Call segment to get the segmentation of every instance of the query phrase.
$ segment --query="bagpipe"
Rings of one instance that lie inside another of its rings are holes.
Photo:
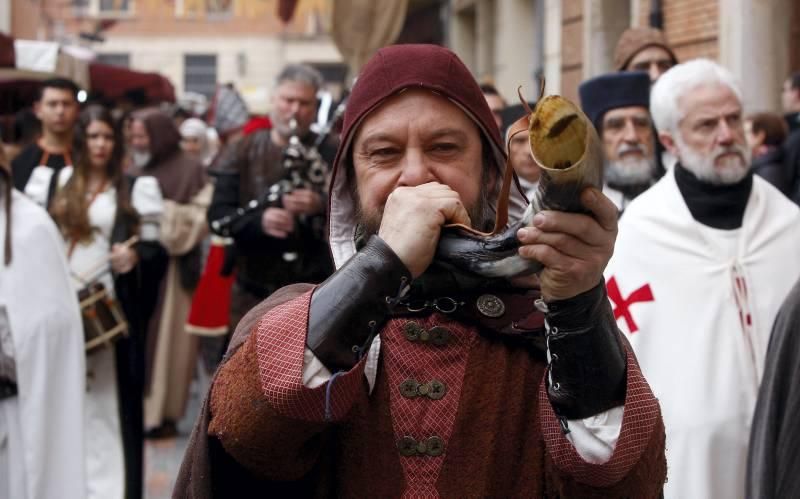
[[[342,101],[329,120],[319,131],[313,143],[308,146],[303,143],[298,135],[298,125],[294,117],[290,122],[291,135],[281,158],[284,174],[280,180],[267,187],[261,195],[240,207],[233,213],[212,221],[210,225],[212,232],[223,237],[230,237],[240,223],[250,215],[271,207],[282,207],[282,196],[298,189],[310,189],[318,192],[323,191],[326,186],[330,167],[322,157],[319,150],[326,140],[336,123],[344,113],[346,102]]]

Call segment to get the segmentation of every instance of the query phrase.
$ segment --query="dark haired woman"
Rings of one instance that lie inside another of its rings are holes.
[[[141,308],[143,294],[141,287],[139,262],[158,257],[159,219],[164,206],[158,183],[154,177],[140,177],[134,181],[122,173],[122,141],[109,112],[101,106],[90,106],[82,112],[76,125],[73,143],[75,168],[65,167],[58,175],[49,208],[65,239],[70,268],[77,291],[90,282],[100,282],[121,304],[130,325],[130,337],[116,341],[113,348],[103,348],[87,355],[87,391],[85,413],[88,497],[121,498],[126,495],[126,474],[128,498],[141,496],[142,426],[143,316],[150,312]],[[136,235],[141,242],[134,244],[122,244]]]
[[[744,122],[745,138],[751,151],[753,172],[766,180],[785,194],[789,191],[791,181],[790,174],[785,163],[783,144],[788,136],[788,127],[783,117],[777,113],[762,112],[748,115]]]

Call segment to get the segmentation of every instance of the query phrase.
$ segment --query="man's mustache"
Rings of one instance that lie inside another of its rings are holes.
[[[739,156],[743,162],[746,158],[746,153],[743,146],[737,145],[731,145],[729,146],[716,146],[713,153],[713,157],[715,161],[721,157],[727,155],[731,154],[735,154]]]
[[[618,148],[617,153],[619,157],[633,152],[637,152],[644,156],[648,155],[647,154],[646,150],[642,144],[623,144]]]

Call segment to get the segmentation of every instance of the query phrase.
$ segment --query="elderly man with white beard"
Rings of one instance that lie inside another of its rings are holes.
[[[593,123],[603,143],[605,161],[603,193],[614,202],[621,214],[632,200],[651,186],[657,179],[658,170],[655,155],[654,131],[649,111],[650,78],[646,72],[624,72],[603,75],[583,82],[579,88],[582,108]]]
[[[620,223],[615,253],[606,270],[607,286],[617,322],[630,341],[662,407],[667,437],[668,482],[665,488],[666,498],[743,498],[748,438],[772,324],[780,305],[800,275],[800,261],[796,256],[800,241],[800,209],[767,182],[752,174],[743,128],[741,93],[730,72],[712,61],[701,59],[674,66],[656,82],[651,95],[651,112],[662,143],[679,161],[661,180],[631,203]]]

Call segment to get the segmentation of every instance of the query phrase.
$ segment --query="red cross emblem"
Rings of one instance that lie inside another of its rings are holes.
[[[631,334],[638,332],[638,327],[633,318],[629,309],[632,304],[642,302],[655,301],[649,284],[645,284],[630,294],[627,298],[624,299],[614,276],[607,283],[607,289],[608,295],[614,306],[613,311],[615,319],[623,317]]]

